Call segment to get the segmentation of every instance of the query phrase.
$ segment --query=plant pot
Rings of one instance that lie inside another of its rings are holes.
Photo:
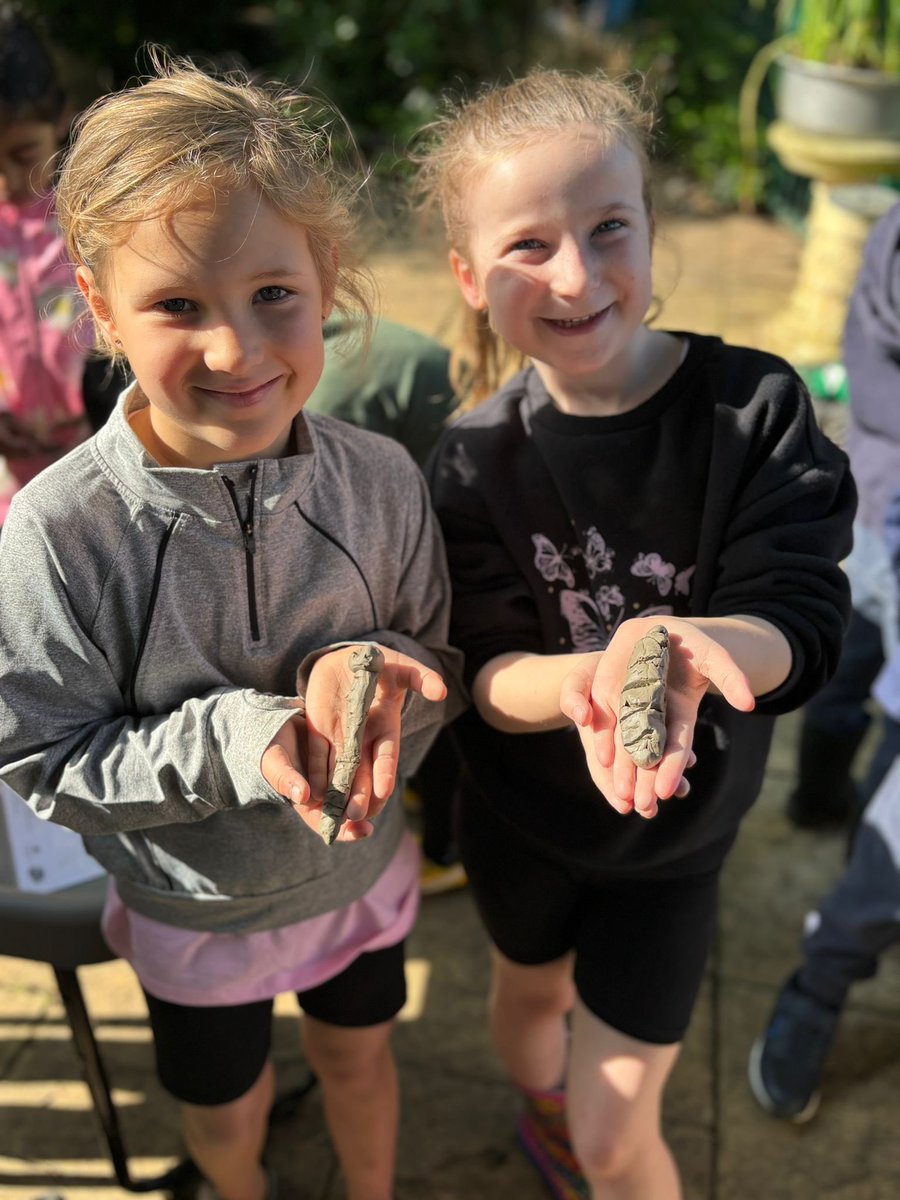
[[[849,138],[900,140],[900,76],[871,69],[845,67],[810,61],[783,54],[777,58],[776,108],[779,118],[791,126],[813,133]]]

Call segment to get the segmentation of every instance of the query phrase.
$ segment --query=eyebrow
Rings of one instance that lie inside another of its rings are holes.
[[[256,282],[262,279],[269,278],[298,279],[307,279],[308,273],[304,271],[291,269],[284,267],[276,266],[278,267],[265,268],[248,277],[248,282]]]
[[[624,199],[617,199],[599,204],[592,204],[588,198],[584,206],[584,212],[593,218],[599,215],[604,215],[610,212],[623,210],[634,211],[642,211],[643,206]],[[544,223],[547,219],[542,212],[536,212],[535,217],[524,222],[519,220],[515,222],[516,228],[527,228]]]
[[[145,297],[154,296],[160,293],[173,293],[181,289],[189,292],[204,284],[203,277],[195,274],[180,275],[176,274],[159,280],[150,279],[146,281],[143,291]],[[309,277],[306,273],[282,267],[276,267],[258,271],[247,277],[246,283],[255,284],[262,280],[276,279],[306,281]]]

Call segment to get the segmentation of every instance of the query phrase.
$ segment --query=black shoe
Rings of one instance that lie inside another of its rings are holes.
[[[811,1120],[819,1105],[819,1088],[826,1058],[837,1028],[840,1013],[798,990],[792,976],[781,990],[765,1032],[752,1047],[749,1063],[749,1083],[755,1099],[770,1114],[799,1123]]]
[[[839,828],[847,826],[859,805],[855,787],[851,781],[846,781],[842,784],[812,795],[808,789],[797,789],[790,794],[787,803],[787,816],[795,827],[809,829],[820,829]]]
[[[805,722],[801,731],[798,755],[796,784],[787,801],[787,816],[795,826],[812,829],[845,826],[858,805],[855,784],[851,776],[851,769],[864,735],[865,729],[840,734],[822,731]]]

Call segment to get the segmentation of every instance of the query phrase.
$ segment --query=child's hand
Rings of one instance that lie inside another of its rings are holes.
[[[623,814],[633,809],[646,818],[656,815],[659,801],[686,794],[688,789],[682,773],[695,761],[691,747],[700,700],[713,684],[729,704],[741,711],[751,711],[755,701],[746,677],[726,649],[686,619],[653,617],[628,620],[619,627],[593,673],[585,661],[576,666],[563,682],[559,706],[579,730],[592,778],[614,808]],[[667,690],[666,745],[662,760],[652,769],[637,769],[623,746],[618,726],[618,711],[628,660],[635,642],[654,626],[663,623],[670,634]]]
[[[315,803],[308,780],[303,771],[308,755],[308,743],[306,719],[301,713],[289,719],[276,734],[263,754],[260,766],[262,774],[272,788],[290,802],[297,813],[312,830],[318,831],[321,802],[321,795]],[[343,840],[355,840],[359,837],[367,836],[367,832],[347,829]]]
[[[446,697],[446,688],[439,674],[400,652],[380,646],[384,660],[363,732],[360,763],[351,786],[345,820],[338,837],[342,840],[366,836],[371,832],[370,819],[379,813],[395,787],[400,745],[401,712],[407,691],[413,691],[432,701],[440,701]],[[306,691],[306,716],[308,777],[314,800],[320,805],[344,737],[345,700],[353,680],[349,660],[354,647],[346,647],[322,656],[313,666]]]

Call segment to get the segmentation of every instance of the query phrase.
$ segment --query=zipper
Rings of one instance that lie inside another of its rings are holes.
[[[250,486],[246,513],[242,516],[236,487],[231,478],[223,474],[222,478],[231,498],[241,531],[244,546],[249,620],[252,640],[257,642],[260,637],[256,592],[254,556],[256,548],[254,518],[256,482],[258,471],[258,463],[249,468]]]
[[[132,715],[138,716],[136,697],[137,678],[142,661],[160,585],[164,559],[168,544],[178,520],[177,516],[170,523],[164,532],[158,547],[153,579],[147,607],[139,638],[137,652],[130,676],[128,696]]]

